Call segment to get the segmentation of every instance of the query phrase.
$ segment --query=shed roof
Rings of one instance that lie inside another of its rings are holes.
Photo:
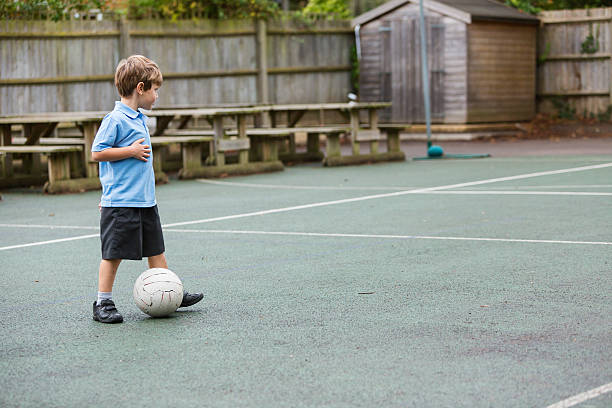
[[[459,20],[469,24],[473,21],[496,21],[535,24],[539,24],[539,19],[536,17],[518,10],[494,0],[423,0],[423,4],[425,8]],[[364,24],[390,12],[409,3],[418,3],[420,0],[392,0],[351,20],[353,26]]]

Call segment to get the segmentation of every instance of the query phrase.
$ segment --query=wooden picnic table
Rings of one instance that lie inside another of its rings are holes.
[[[0,129],[1,133],[0,142],[0,146],[8,146],[12,145],[12,138],[11,125],[21,125],[22,129],[22,137],[25,138],[24,145],[29,146],[38,145],[41,138],[48,138],[60,123],[74,123],[83,133],[85,146],[82,153],[85,166],[86,178],[97,178],[97,163],[91,161],[90,157],[91,147],[100,123],[104,117],[109,112],[95,111],[88,112],[55,112],[0,116]],[[9,166],[11,166],[10,160],[5,160],[6,174],[10,174]],[[38,160],[33,160],[35,166]]]
[[[268,106],[253,106],[243,107],[238,106],[234,107],[204,108],[170,109],[156,109],[144,112],[147,116],[156,118],[156,127],[153,137],[165,136],[170,122],[176,119],[180,120],[178,129],[184,129],[189,121],[195,118],[206,118],[212,126],[213,134],[212,153],[216,169],[184,169],[181,173],[182,177],[204,177],[208,175],[233,174],[243,174],[258,171],[265,171],[282,170],[284,165],[279,161],[275,161],[264,166],[254,165],[249,162],[250,140],[247,135],[247,120],[249,116],[255,117],[270,110]],[[225,151],[238,151],[238,165],[226,165]],[[237,131],[235,137],[230,138],[230,132],[225,123],[226,118],[234,119]],[[197,148],[193,143],[191,148]]]
[[[225,166],[225,156],[224,152],[230,150],[238,150],[240,151],[238,160],[239,164],[246,164],[249,160],[249,154],[248,150],[250,146],[249,139],[246,133],[247,117],[261,114],[269,111],[269,107],[265,106],[258,106],[256,107],[206,108],[188,109],[156,109],[144,112],[148,116],[156,118],[156,126],[153,136],[163,136],[171,121],[176,119],[180,119],[179,129],[183,129],[192,118],[205,118],[211,123],[213,130],[214,143],[213,144],[213,153],[217,166]],[[237,131],[237,139],[231,139],[226,138],[227,134],[224,122],[225,117],[235,119]]]
[[[320,151],[319,136],[323,133],[327,138],[327,157],[324,162],[328,165],[404,159],[395,140],[387,140],[388,152],[378,153],[378,144],[382,137],[378,124],[378,110],[389,107],[390,102],[350,102],[344,103],[273,104],[211,108],[193,108],[161,109],[153,111],[147,115],[157,117],[156,136],[167,135],[188,135],[209,135],[210,131],[200,130],[201,134],[196,130],[191,131],[186,128],[191,119],[204,116],[213,126],[215,156],[218,164],[224,165],[223,143],[232,143],[226,147],[241,150],[240,163],[246,163],[248,159],[246,150],[250,148],[252,156],[260,160],[276,160],[278,156],[278,142],[284,137],[289,138],[289,153],[283,155],[283,160],[293,161],[298,160],[320,160],[324,157]],[[324,111],[336,111],[341,113],[349,124],[345,126],[323,126]],[[313,126],[306,128],[296,127],[305,112],[320,111],[320,126]],[[341,157],[339,139],[341,132],[350,134],[353,153],[351,157]],[[308,136],[307,153],[296,154],[293,136],[297,132],[306,132]],[[224,138],[232,135],[232,131],[224,129],[223,118],[236,116],[238,139],[228,140]],[[255,120],[254,124],[265,126],[255,129],[246,130],[246,118],[250,114],[257,119],[257,115],[269,115],[269,121]],[[370,155],[360,155],[360,146],[361,142],[370,142]],[[288,122],[286,127],[279,128],[278,116],[286,113]],[[180,119],[177,128],[168,129],[169,122]],[[367,113],[367,123],[361,124],[362,111]],[[395,136],[387,134],[388,139]]]
[[[324,111],[339,111],[350,124],[350,133],[353,156],[345,158],[341,158],[338,133],[336,131],[324,132],[327,136],[328,145],[327,150],[328,154],[325,160],[326,165],[347,164],[383,160],[402,160],[403,156],[396,147],[395,141],[388,141],[387,146],[392,146],[393,150],[389,149],[387,153],[379,154],[378,145],[382,137],[378,123],[378,110],[391,106],[391,102],[350,102],[344,103],[298,104],[270,105],[270,119],[272,127],[276,127],[278,120],[277,116],[281,113],[287,114],[288,127],[294,128],[307,111],[320,111],[320,124],[323,124]],[[319,149],[319,135],[314,131],[308,133],[307,151],[306,156],[315,157]],[[360,154],[360,142],[370,142],[370,155],[364,155]],[[360,118],[363,111],[367,112],[367,122],[363,127]],[[295,157],[295,146],[290,146],[290,155]]]

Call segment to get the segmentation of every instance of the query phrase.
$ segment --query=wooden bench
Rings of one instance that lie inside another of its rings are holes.
[[[55,146],[60,145],[73,146],[85,146],[85,138],[53,137],[46,137],[38,139],[38,144],[42,146]],[[83,151],[79,152],[78,151],[70,153],[74,157],[70,159],[71,172],[73,175],[84,173]],[[12,145],[26,145],[27,138],[23,137],[12,137]],[[38,171],[36,167],[41,159],[33,156],[31,166]]]
[[[321,161],[325,156],[320,152],[320,135],[327,136],[326,148],[328,156],[340,156],[340,134],[350,132],[351,127],[347,125],[338,126],[295,127],[273,128],[247,128],[246,133],[252,143],[241,145],[232,144],[234,139],[223,139],[221,149],[230,150],[251,149],[250,160],[255,161],[272,161],[279,160],[286,162]],[[170,137],[191,136],[213,136],[213,129],[166,129],[164,134]],[[295,138],[295,133],[307,133],[307,151],[303,153],[296,153]],[[280,142],[284,140],[288,140],[289,144],[284,153],[280,152]],[[224,132],[226,136],[233,137],[238,135],[237,129]]]
[[[384,127],[387,125],[379,125],[374,122],[374,128],[362,128],[352,139],[353,154],[349,156],[340,156],[340,154],[328,155],[325,160],[324,164],[328,166],[346,165],[366,163],[370,163],[390,161],[405,161],[405,154],[400,150],[399,135],[399,130],[395,131],[394,127]],[[360,142],[370,142],[370,154],[364,154],[360,153]],[[379,153],[379,142],[386,139],[387,152]],[[386,138],[379,130],[385,130]]]
[[[179,178],[184,173],[203,167],[202,160],[202,144],[211,143],[215,140],[212,136],[202,136],[194,135],[192,136],[152,136],[151,139],[154,155],[154,159],[153,164],[157,182],[164,183],[168,181],[168,176],[162,171],[162,164],[165,156],[164,147],[174,144],[181,144],[182,167],[179,171]]]
[[[87,179],[71,179],[71,157],[74,161],[74,152],[83,153],[83,146],[67,145],[50,145],[46,146],[34,145],[30,146],[22,145],[10,145],[8,146],[0,146],[0,151],[4,155],[0,158],[3,162],[1,166],[2,175],[5,180],[4,185],[10,185],[10,179],[14,177],[12,165],[10,158],[14,154],[43,154],[48,155],[48,180],[44,186],[44,191],[51,193],[79,190],[84,190],[98,187],[100,182],[95,179],[91,180]],[[29,174],[31,177],[36,175]]]
[[[219,156],[222,160],[221,166],[225,164],[225,152],[239,151],[239,163],[246,163],[249,161],[278,161],[278,153],[277,142],[278,138],[286,138],[291,135],[291,131],[278,129],[266,128],[251,128],[246,130],[247,139],[242,139],[238,137],[239,134],[238,130],[230,130],[223,133],[226,137],[217,141],[216,151]],[[214,131],[211,129],[167,129],[164,133],[169,139],[180,137],[214,137]]]
[[[51,138],[42,138],[38,140],[38,144],[43,146],[66,145],[85,145],[85,140],[82,138],[78,138],[55,137]],[[26,137],[13,137],[12,140],[13,145],[26,145]]]

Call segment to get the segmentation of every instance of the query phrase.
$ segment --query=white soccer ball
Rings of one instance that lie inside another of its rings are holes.
[[[137,278],[134,285],[133,294],[136,305],[145,313],[153,317],[163,317],[175,312],[182,302],[183,294],[183,286],[179,277],[170,270],[162,268],[153,268],[145,271]]]

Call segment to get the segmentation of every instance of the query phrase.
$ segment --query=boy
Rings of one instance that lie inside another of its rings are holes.
[[[122,259],[139,260],[147,256],[149,268],[167,268],[163,236],[155,198],[155,180],[152,162],[151,143],[145,117],[138,108],[150,110],[158,97],[157,92],[164,80],[156,63],[143,56],[133,55],[118,64],[115,74],[115,83],[122,100],[115,103],[115,109],[103,119],[92,146],[92,160],[99,162],[102,197],[100,201],[102,258],[99,269],[98,300],[93,303],[93,320],[105,323],[121,323],[123,319],[112,300],[112,288],[118,267]],[[185,292],[180,307],[192,306],[203,298],[201,293],[191,294]]]

